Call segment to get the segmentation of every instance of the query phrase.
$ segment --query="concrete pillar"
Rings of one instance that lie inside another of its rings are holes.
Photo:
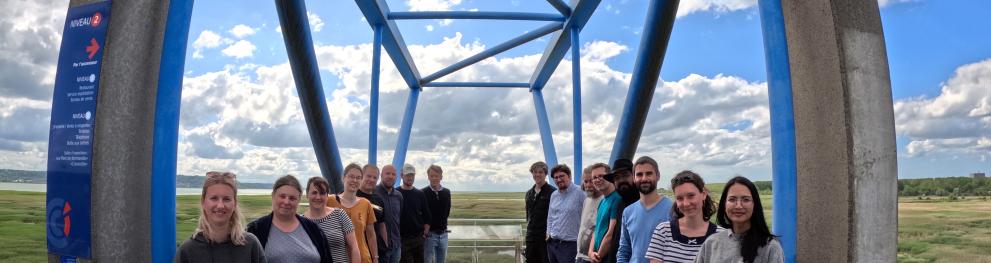
[[[895,262],[897,250],[897,178],[895,137],[891,91],[884,39],[877,0],[804,0],[800,1],[781,1],[790,62],[794,108],[798,194],[796,262]]]
[[[182,71],[184,61],[190,11],[192,6],[192,0],[131,0],[112,2],[110,22],[104,50],[93,133],[91,192],[92,262],[170,262],[175,250],[175,153]],[[70,8],[100,1],[88,0],[70,0]],[[50,255],[49,262],[60,262],[58,257]]]

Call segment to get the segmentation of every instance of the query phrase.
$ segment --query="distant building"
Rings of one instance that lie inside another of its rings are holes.
[[[974,179],[982,178],[980,179],[986,178],[986,177],[985,173],[971,173],[970,176],[972,178],[976,178]]]

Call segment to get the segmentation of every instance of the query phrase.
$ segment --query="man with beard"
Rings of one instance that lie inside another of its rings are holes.
[[[622,204],[623,208],[639,200],[640,196],[634,181],[633,170],[633,163],[628,159],[617,159],[614,163],[612,167],[613,168],[612,173],[615,174],[615,182],[616,190],[623,200]]]
[[[524,252],[527,263],[539,263],[548,262],[545,238],[546,240],[547,219],[551,194],[555,191],[553,188],[547,184],[546,178],[548,170],[546,163],[539,161],[531,165],[530,172],[535,183],[525,194],[525,207],[527,223],[525,241],[526,248]]]
[[[547,222],[547,254],[551,263],[571,263],[575,262],[577,250],[577,243],[582,207],[585,195],[573,182],[570,168],[562,163],[551,168],[551,174],[557,189],[551,195],[549,212]]]
[[[605,174],[609,170],[609,166],[603,163],[596,163],[584,169],[582,179],[582,189],[585,193],[585,198],[581,214],[580,221],[577,255],[576,260],[577,263],[589,263],[590,259],[588,255],[588,248],[595,230],[596,225],[595,221],[598,208],[603,196],[600,193],[592,184],[593,176],[596,175],[600,176]]]
[[[415,170],[413,166],[409,164],[404,164],[401,177],[402,181],[402,185],[397,190],[402,194],[403,198],[402,210],[400,214],[400,233],[402,241],[402,249],[400,257],[400,262],[405,263],[424,263],[424,244],[426,236],[430,229],[429,223],[432,219],[432,215],[429,210],[425,195],[422,191],[413,186],[415,178]]]
[[[402,194],[394,188],[397,177],[397,169],[392,165],[386,165],[382,168],[381,179],[381,183],[375,189],[375,193],[384,198],[384,205],[383,222],[385,223],[384,236],[380,234],[385,245],[378,248],[385,249],[386,253],[379,253],[380,257],[379,263],[396,263],[400,262],[401,250],[400,219],[401,210],[404,200]]]
[[[640,200],[628,206],[623,212],[621,220],[621,230],[619,248],[617,256],[617,262],[645,263],[649,262],[645,256],[651,240],[651,236],[655,227],[661,222],[669,221],[673,202],[656,191],[658,181],[660,176],[657,162],[650,157],[645,156],[638,158],[634,170],[634,179],[639,192]]]

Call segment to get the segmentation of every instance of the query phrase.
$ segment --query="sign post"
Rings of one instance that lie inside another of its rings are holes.
[[[91,189],[93,134],[97,100],[99,89],[103,51],[110,17],[110,1],[104,1],[70,8],[66,17],[58,63],[52,106],[48,155],[46,213],[46,229],[48,253],[61,256],[63,262],[91,258]]]

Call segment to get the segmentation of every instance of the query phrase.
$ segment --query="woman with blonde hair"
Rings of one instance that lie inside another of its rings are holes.
[[[265,254],[259,241],[256,236],[245,231],[243,227],[243,219],[237,203],[237,190],[235,174],[228,172],[208,172],[201,192],[201,209],[197,227],[193,235],[178,248],[173,262],[266,262]]]
[[[344,192],[340,194],[331,196],[334,198],[328,198],[327,206],[342,208],[346,211],[352,222],[356,235],[362,263],[367,263],[378,262],[377,240],[375,235],[374,226],[376,219],[372,205],[369,200],[363,198],[357,197],[356,193],[359,189],[363,175],[361,166],[355,163],[352,163],[344,168]]]
[[[332,256],[339,262],[344,262],[359,263],[361,258],[355,233],[355,229],[348,214],[342,209],[334,207],[327,206],[327,200],[329,196],[329,182],[321,176],[309,178],[306,188],[307,197],[309,201],[309,207],[303,216],[311,220],[319,226],[326,237]]]

